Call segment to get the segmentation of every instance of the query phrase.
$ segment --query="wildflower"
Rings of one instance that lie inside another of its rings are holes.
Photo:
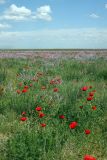
[[[89,87],[85,86],[80,89],[83,91],[85,91],[89,89],[87,88]]]
[[[34,85],[31,84],[28,86],[32,87]]]
[[[89,155],[85,155],[84,160],[95,160],[97,159]]]
[[[89,96],[94,96],[94,94],[95,93],[91,92],[90,91]]]
[[[46,127],[46,124],[44,123],[39,124],[42,126],[40,127]]]
[[[92,132],[88,129],[86,129],[85,131],[85,135],[86,133],[87,135],[91,133]]]
[[[61,79],[57,79],[57,83],[60,84],[62,83]]]
[[[38,106],[34,109],[37,111],[41,111],[43,109],[39,106]]]
[[[95,110],[98,108],[96,106],[92,106],[92,109]]]
[[[69,129],[75,129],[77,127],[78,123],[74,121],[75,122],[70,123],[69,127],[71,128]]]
[[[15,91],[19,94],[22,92],[19,90]]]
[[[52,80],[51,79],[50,84],[55,84],[55,82],[56,81]]]
[[[21,117],[20,120],[22,121],[26,121],[27,119],[27,117]]]
[[[23,89],[22,92],[22,93],[26,93],[28,90],[27,89]]]
[[[58,92],[58,88],[54,88],[53,90],[54,92]]]
[[[22,86],[22,82],[20,82],[19,84],[20,88]]]
[[[27,113],[25,112],[20,113],[23,115],[24,115]]]
[[[41,118],[45,116],[45,114],[41,112],[40,114],[39,112],[39,118]]]
[[[87,101],[91,101],[93,98],[94,97],[87,97]]]
[[[28,89],[28,86],[24,86],[24,89]]]
[[[90,90],[92,87],[93,86],[89,86]]]
[[[60,119],[64,119],[66,117],[64,115],[60,115],[59,117]]]
[[[80,106],[80,109],[84,108],[82,107],[84,106]]]

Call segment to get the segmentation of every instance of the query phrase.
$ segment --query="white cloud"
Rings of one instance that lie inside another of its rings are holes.
[[[100,16],[94,13],[93,13],[89,15],[90,17],[95,19],[100,18]]]
[[[7,24],[1,24],[0,22],[0,29],[12,28],[11,27],[11,25]]]
[[[45,21],[49,21],[53,18],[49,15],[51,14],[51,10],[50,6],[46,5],[42,6],[38,8],[37,9],[35,13],[33,12],[29,9],[24,6],[18,7],[14,4],[13,4],[3,13],[4,14],[0,16],[0,19],[11,20],[19,21],[24,20],[38,19],[47,20]]]
[[[27,9],[25,6],[19,7],[18,7],[14,4],[13,4],[9,7],[10,8],[5,11],[3,17],[2,15],[2,19],[13,20],[23,20],[28,18],[31,14],[31,10]]]
[[[14,4],[12,4],[8,10],[7,13],[9,14],[13,14],[20,15],[21,14],[23,16],[27,16],[31,15],[31,11],[24,6],[20,7],[18,7]]]
[[[6,3],[5,2],[5,0],[0,0],[0,4]]]
[[[36,14],[35,18],[37,19],[41,19],[49,21],[53,19],[52,18],[50,15],[51,11],[52,13],[50,6],[48,5],[43,6],[39,7],[41,8],[37,8]]]
[[[70,28],[72,29],[63,29],[49,30],[45,30],[20,32],[0,32],[0,48],[40,48],[107,48],[106,46],[107,42],[107,29],[86,28],[80,28],[76,29]]]
[[[107,4],[105,4],[105,8],[107,9]]]

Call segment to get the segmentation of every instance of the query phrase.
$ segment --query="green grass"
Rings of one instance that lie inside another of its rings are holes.
[[[93,156],[98,160],[107,160],[107,143],[106,145],[107,137],[107,68],[107,61],[103,59],[89,60],[82,61],[70,59],[64,60],[62,59],[58,60],[46,60],[39,58],[35,59],[4,59],[0,60],[0,130],[0,160],[84,160],[84,155],[88,154]],[[39,118],[38,112],[34,109],[38,106],[41,106],[43,110],[41,111],[46,115],[42,118]],[[93,101],[87,101],[87,96],[91,91],[96,90]],[[79,125],[74,129],[70,129],[69,124],[74,121],[76,121]],[[60,79],[62,83],[58,84],[50,84],[51,79]],[[20,119],[22,117],[21,113],[25,111],[26,113],[27,121],[22,122]],[[92,88],[82,92],[81,88],[84,86],[92,86]],[[25,94],[21,92],[26,84],[29,88]],[[91,129],[91,134],[87,135],[84,132],[85,129]],[[60,119],[58,115],[63,115],[66,117],[64,119]],[[53,88],[58,88],[58,92],[53,92]],[[98,108],[96,110],[92,110],[92,106],[96,106]],[[40,124],[45,123],[47,127],[41,127]],[[42,86],[46,86],[45,90],[40,89]],[[38,72],[43,74],[38,77]],[[20,94],[17,93],[17,90],[20,90]],[[18,86],[21,81],[22,86]],[[80,106],[84,106],[81,110]],[[30,83],[32,85],[30,88]],[[35,77],[35,81],[33,80]]]

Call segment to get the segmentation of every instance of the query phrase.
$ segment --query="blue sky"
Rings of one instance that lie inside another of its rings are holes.
[[[0,0],[0,48],[8,48],[12,49],[17,48],[107,48],[107,0],[65,0],[9,0]]]

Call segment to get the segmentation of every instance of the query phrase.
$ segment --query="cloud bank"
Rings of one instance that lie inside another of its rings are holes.
[[[86,28],[73,29],[73,28],[71,29],[66,29],[48,30],[33,31],[25,32],[0,32],[0,48],[106,48],[107,46],[107,29]]]

